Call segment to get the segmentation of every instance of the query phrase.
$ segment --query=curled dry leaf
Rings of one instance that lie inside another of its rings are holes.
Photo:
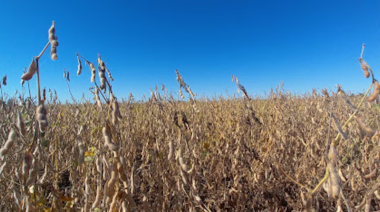
[[[7,75],[4,75],[3,79],[2,77],[2,82],[5,87],[7,84]]]

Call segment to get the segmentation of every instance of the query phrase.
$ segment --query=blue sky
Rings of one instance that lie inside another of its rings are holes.
[[[162,83],[177,96],[178,90],[175,72],[176,67],[195,94],[207,96],[236,93],[236,87],[231,81],[232,73],[237,76],[250,95],[262,95],[283,81],[286,90],[296,93],[310,92],[314,88],[321,89],[325,87],[335,90],[334,85],[341,84],[346,91],[361,92],[369,86],[370,80],[364,78],[358,62],[362,43],[367,44],[364,57],[376,74],[380,77],[380,30],[379,1],[233,1],[168,0],[109,1],[22,1],[2,1],[0,9],[0,77],[8,74],[8,86],[3,86],[3,90],[11,95],[17,90],[21,90],[20,79],[23,70],[30,64],[32,57],[38,55],[48,40],[48,30],[53,19],[56,23],[56,33],[59,43],[57,61],[52,61],[48,52],[40,59],[41,79],[42,86],[57,91],[61,100],[71,99],[63,75],[63,67],[70,71],[71,80],[70,85],[76,100],[84,93],[86,97],[91,98],[88,89],[91,85],[89,68],[85,66],[81,76],[76,76],[77,63],[76,52],[80,53],[95,64],[99,52],[114,77],[113,87],[116,96],[127,98],[130,92],[139,100],[144,93],[150,95],[149,89]],[[37,95],[35,77],[30,81],[33,95]]]

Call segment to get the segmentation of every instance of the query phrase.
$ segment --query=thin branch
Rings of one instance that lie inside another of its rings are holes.
[[[283,173],[283,174],[287,177],[294,183],[301,187],[307,189],[310,193],[310,189],[309,189],[305,186],[295,180],[290,176],[280,167],[279,168]]]
[[[362,98],[358,106],[357,107],[357,108],[354,112],[344,124],[342,127],[342,129],[349,123],[354,116],[358,113],[360,108],[368,94],[374,84],[373,82],[369,87],[368,89]],[[340,136],[340,133],[338,133],[334,141],[333,140],[334,145],[338,140]]]
[[[365,46],[364,42],[362,45],[362,49],[360,58],[364,57],[363,56]]]
[[[77,55],[78,56],[82,58],[84,61],[85,59],[85,61],[87,64],[92,63],[84,57],[78,53],[76,53]]]
[[[49,41],[41,52],[36,58],[37,61],[44,53],[50,44],[50,41]]]
[[[44,53],[50,44],[50,41],[49,41],[38,56],[36,58],[35,56],[36,66],[37,81],[38,97],[38,105],[42,104],[41,103],[40,85],[39,66],[39,59]]]
[[[329,175],[329,172],[327,168],[326,167],[326,171],[325,174],[323,178],[318,184],[311,192],[312,196],[315,192],[317,192],[324,182],[328,179]]]

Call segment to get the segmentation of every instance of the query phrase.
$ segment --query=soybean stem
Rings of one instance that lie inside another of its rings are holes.
[[[374,83],[371,83],[371,84],[366,92],[362,98],[358,106],[357,105],[357,109],[354,112],[344,124],[342,127],[342,129],[349,123],[354,116],[358,113],[360,108],[368,94],[372,87]],[[336,143],[340,136],[340,134],[338,133],[334,141],[334,143]]]
[[[50,40],[45,46],[41,52],[36,58],[35,56],[36,65],[37,77],[37,81],[38,97],[38,105],[42,104],[41,103],[40,85],[39,68],[39,59],[44,53],[50,44]]]
[[[318,184],[311,192],[312,195],[319,190],[319,189],[323,183],[327,180],[329,176],[329,172],[327,168],[326,167],[326,171],[325,174],[323,178]]]
[[[364,57],[363,56],[365,46],[364,42],[362,45],[362,49],[360,58]]]
[[[78,53],[77,52],[77,56],[78,56],[85,60],[87,64],[88,62],[88,64],[91,63],[91,62],[84,57]]]
[[[37,61],[44,53],[50,44],[50,41],[49,41],[41,52],[36,58]]]

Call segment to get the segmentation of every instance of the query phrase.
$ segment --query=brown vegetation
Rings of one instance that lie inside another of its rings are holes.
[[[188,94],[189,102],[175,100],[164,87],[153,89],[148,102],[136,103],[131,95],[128,100],[119,101],[113,93],[110,81],[111,73],[98,55],[100,88],[97,84],[95,65],[78,53],[78,76],[82,70],[81,59],[91,68],[95,103],[85,101],[62,105],[49,89],[50,98],[41,98],[38,61],[50,43],[55,47],[51,59],[56,60],[56,36],[49,35],[50,41],[39,56],[34,58],[25,80],[30,80],[36,72],[38,85],[38,101],[34,104],[20,98],[20,104],[3,105],[0,114],[1,163],[0,168],[1,211],[202,211],[285,211],[380,210],[379,197],[380,180],[378,173],[380,159],[379,144],[379,106],[364,103],[371,88],[375,84],[375,95],[378,89],[372,71],[364,59],[360,59],[372,76],[372,83],[364,96],[347,96],[340,86],[337,93],[322,90],[323,96],[314,89],[312,94],[298,95],[287,94],[280,85],[264,99],[250,97],[235,75],[233,80],[243,97],[197,99],[178,71],[176,71],[181,97],[185,98],[182,89]]]

